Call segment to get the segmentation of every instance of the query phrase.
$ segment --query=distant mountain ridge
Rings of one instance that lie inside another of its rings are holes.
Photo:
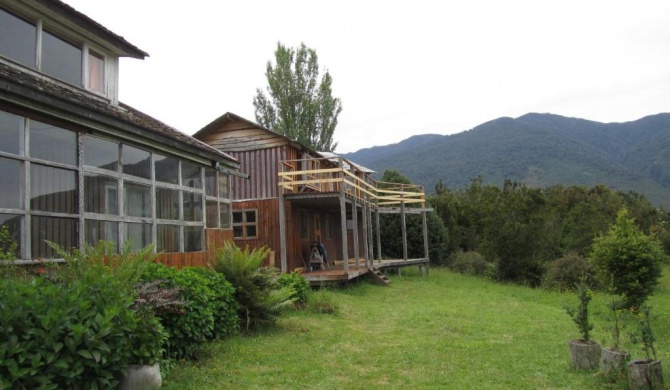
[[[655,204],[670,207],[670,113],[662,113],[623,123],[604,123],[550,114],[530,113],[517,118],[502,117],[482,124],[470,130],[451,135],[426,134],[411,137],[396,144],[367,148],[343,156],[382,174],[385,169],[396,169],[414,181],[423,185],[430,194],[440,178],[449,188],[464,188],[475,177],[482,176],[486,183],[501,184],[506,179],[516,180],[535,187],[543,187],[555,184],[592,186],[603,184],[615,190],[634,191],[643,194]]]

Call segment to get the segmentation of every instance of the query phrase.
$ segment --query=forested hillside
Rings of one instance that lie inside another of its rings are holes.
[[[632,190],[645,195],[655,204],[670,207],[670,114],[665,113],[646,117],[632,122],[607,124],[549,114],[536,114],[532,113],[516,118],[499,118],[458,134],[445,136],[433,134],[414,136],[397,144],[367,148],[344,156],[380,173],[388,169],[398,170],[415,182],[425,185],[428,192],[433,192],[435,184],[441,180],[448,188],[464,188],[475,178],[481,176],[485,183],[501,185],[507,179],[522,182],[533,187],[547,187],[555,184],[592,186],[603,184],[612,189],[626,192]]]

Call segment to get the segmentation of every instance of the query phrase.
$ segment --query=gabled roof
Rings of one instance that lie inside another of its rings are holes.
[[[47,9],[52,13],[64,18],[93,35],[101,38],[118,49],[118,55],[140,59],[144,59],[150,55],[129,42],[124,38],[116,34],[92,19],[65,3],[59,0],[34,0],[34,2]]]
[[[31,72],[22,70],[0,61],[0,100],[30,108],[40,107],[48,114],[61,113],[70,119],[73,115],[107,125],[126,133],[149,142],[158,142],[209,159],[222,162],[235,167],[240,167],[235,158],[212,147],[142,112],[122,103],[118,106],[111,105],[108,101],[76,88],[52,81]]]
[[[217,132],[221,128],[227,124],[239,121],[245,123],[251,128],[262,130],[281,138],[285,139],[288,143],[297,148],[308,151],[315,155],[319,155],[336,164],[337,160],[340,156],[332,152],[321,152],[283,135],[266,128],[254,122],[233,113],[227,112],[204,127],[192,136],[198,139],[205,139],[207,136]],[[350,170],[351,166],[366,174],[376,173],[375,171],[355,163],[345,158],[345,169]]]
[[[250,127],[265,131],[276,136],[284,139],[291,144],[296,147],[308,150],[317,153],[313,149],[279,133],[264,127],[252,121],[230,112],[227,112],[211,122],[192,136],[198,139],[202,139],[209,135],[218,131],[222,127],[233,122],[240,121],[249,125]]]

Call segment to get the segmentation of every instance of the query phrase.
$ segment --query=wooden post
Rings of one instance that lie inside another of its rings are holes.
[[[369,201],[367,210],[368,212],[368,256],[371,267],[373,265],[374,255],[373,235],[372,228],[372,203],[370,202]]]
[[[367,199],[363,199],[362,208],[363,235],[364,247],[364,255],[365,267],[367,268],[370,266],[369,261],[369,252],[368,229],[368,218],[367,214],[368,208],[368,204]]]
[[[377,257],[378,263],[381,263],[382,256],[381,243],[380,222],[379,209],[377,208],[375,212],[376,220],[376,226],[377,230],[376,230],[377,252]]]
[[[346,213],[345,184],[345,177],[343,160],[340,156],[338,159],[338,165],[340,170],[339,174],[340,180],[340,211],[341,219],[342,251],[342,255],[343,265],[344,271],[348,273],[348,257],[347,234],[347,229],[346,222],[347,224]]]
[[[404,194],[401,194],[401,229],[402,233],[403,255],[403,259],[406,261],[408,258],[407,240],[406,221]]]
[[[280,263],[282,273],[287,273],[287,260],[286,219],[285,213],[284,192],[284,188],[280,186],[279,191],[279,222],[280,244]],[[280,170],[283,170],[281,163],[280,165]]]
[[[359,260],[360,256],[358,230],[358,203],[355,195],[352,200],[352,210],[353,232],[353,237],[354,253],[355,263],[357,270],[359,267]]]

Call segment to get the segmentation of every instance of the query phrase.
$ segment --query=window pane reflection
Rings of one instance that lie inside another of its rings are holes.
[[[200,173],[200,166],[196,164],[186,161],[182,161],[182,185],[194,188],[202,188],[202,181]]]
[[[118,215],[118,180],[110,177],[102,176],[86,176],[84,180],[84,195],[85,211],[94,213]]]
[[[179,191],[175,190],[160,188],[156,188],[156,204],[157,218],[162,219],[179,220]]]
[[[22,208],[23,189],[21,177],[21,162],[17,160],[2,158],[0,158],[0,208],[13,208],[18,209]]]
[[[36,216],[31,216],[31,253],[33,258],[56,258],[60,256],[44,241],[50,241],[58,245],[63,249],[68,251],[77,246],[77,224],[76,219],[64,218],[59,218]]]
[[[185,226],[184,229],[184,251],[186,252],[201,251],[203,246],[202,244],[203,238],[203,227]]]
[[[0,24],[1,28],[0,39],[0,54],[21,64],[28,67],[34,68],[36,63],[35,57],[36,55],[36,36],[37,30],[35,25],[5,11],[0,8]]]
[[[125,242],[130,244],[130,248],[134,251],[138,251],[142,249],[151,243],[151,224],[133,223],[124,223],[124,230]]]
[[[179,252],[179,237],[180,231],[179,226],[173,225],[158,225],[157,229],[157,251],[162,252]]]
[[[117,143],[94,137],[88,136],[84,136],[83,140],[84,154],[84,164],[90,166],[98,168],[105,169],[112,171],[117,171],[119,156],[119,148]]]
[[[137,217],[151,217],[151,194],[150,187],[126,181],[124,184],[124,207],[125,215]]]
[[[159,155],[155,155],[154,159],[155,179],[162,182],[173,184],[178,184],[179,178],[179,163],[178,159]]]
[[[0,141],[0,151],[6,152],[18,155],[23,155],[24,126],[24,118],[10,113],[0,111]]]
[[[76,166],[77,164],[77,146],[76,133],[53,125],[40,122],[34,120],[30,122],[30,157]]]
[[[36,164],[31,164],[30,207],[34,210],[50,212],[74,214],[77,213],[76,172],[64,169],[57,168]]]
[[[76,86],[82,86],[82,52],[81,48],[75,46],[61,39],[46,31],[43,31],[42,38],[42,46],[41,69],[44,73]]]
[[[127,174],[147,179],[151,179],[150,158],[150,153],[146,151],[127,145],[122,145],[122,158],[123,172]]]
[[[117,254],[119,249],[118,222],[91,220],[85,220],[85,237],[86,243],[92,246],[96,246],[100,240],[101,241],[112,242],[112,248]]]

